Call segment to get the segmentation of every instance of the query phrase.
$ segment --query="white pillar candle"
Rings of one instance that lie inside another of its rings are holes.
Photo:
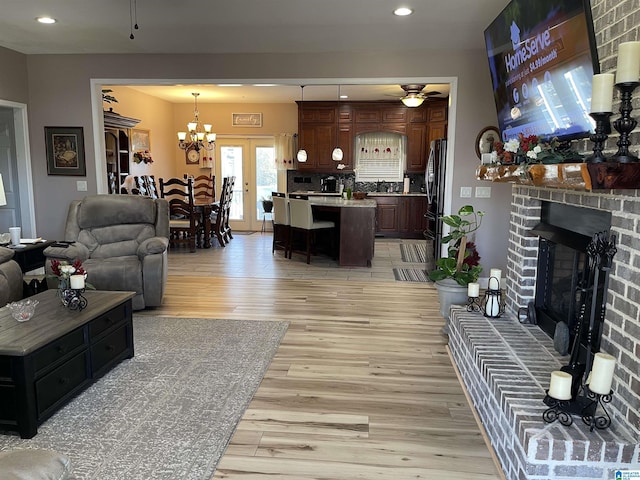
[[[629,42],[621,43],[618,48],[618,56],[616,78],[616,83],[631,82],[636,82],[640,80],[640,41]]]
[[[485,305],[485,312],[486,316],[494,318],[498,316],[500,309],[499,301],[497,296],[489,296]]]
[[[492,268],[490,271],[490,275],[488,287],[490,289],[497,290],[501,288],[501,274],[502,274],[501,270],[496,268]]]
[[[615,364],[615,358],[609,354],[603,353],[597,353],[594,357],[593,365],[590,376],[591,376],[589,388],[592,392],[603,395],[607,395],[610,394]]]
[[[77,274],[79,275],[71,275],[70,278],[70,285],[71,289],[81,289],[85,288],[85,280],[84,275],[83,275]]]
[[[550,384],[548,392],[549,396],[557,400],[570,400],[571,398],[572,377],[569,373],[561,371],[553,371],[551,374]]]
[[[603,112],[612,112],[614,76],[613,74],[597,74],[593,76],[592,85],[591,110],[589,111],[598,113]]]
[[[469,283],[468,286],[468,297],[479,297],[479,293],[480,287],[479,283]]]

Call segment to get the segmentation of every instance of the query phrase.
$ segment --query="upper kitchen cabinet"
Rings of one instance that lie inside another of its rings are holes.
[[[303,163],[298,163],[298,169],[309,172],[338,173],[337,165],[341,163],[346,166],[343,171],[352,171],[353,133],[351,127],[351,107],[347,104],[320,102],[298,102],[299,124],[298,130],[299,138],[299,146],[307,151],[307,161]],[[338,145],[343,151],[343,159],[340,163],[332,160],[332,152]]]
[[[447,101],[443,99],[430,99],[419,107],[411,108],[391,102],[298,102],[299,122],[298,128],[300,148],[307,150],[308,162],[298,164],[298,169],[310,172],[329,173],[336,173],[336,163],[331,158],[331,153],[336,146],[342,148],[344,155],[342,164],[346,165],[345,172],[352,171],[353,167],[354,144],[356,136],[364,133],[383,132],[400,134],[407,137],[407,159],[406,172],[411,173],[421,173],[425,171],[429,145],[432,138],[442,138],[446,135]]]

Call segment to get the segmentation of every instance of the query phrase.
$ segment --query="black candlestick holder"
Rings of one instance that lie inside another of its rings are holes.
[[[629,146],[631,145],[630,134],[637,126],[637,121],[630,116],[633,109],[632,102],[632,93],[640,84],[640,82],[622,82],[615,85],[620,92],[621,96],[621,101],[619,111],[621,115],[613,124],[614,128],[620,135],[617,143],[618,149],[617,153],[609,160],[624,163],[630,163],[640,161],[638,157],[629,152]]]
[[[569,427],[573,422],[573,416],[579,416],[592,432],[595,429],[605,429],[609,427],[611,423],[611,419],[604,405],[612,401],[612,391],[606,395],[598,394],[589,390],[588,386],[584,386],[581,394],[569,400],[558,400],[548,395],[548,391],[543,401],[549,408],[543,412],[543,420],[547,423],[552,423],[557,420],[562,424]],[[602,415],[598,415],[598,406],[603,413]]]
[[[594,143],[593,154],[584,161],[591,163],[599,163],[607,161],[606,157],[602,153],[605,141],[607,140],[608,136],[611,132],[611,124],[609,119],[613,112],[593,112],[589,115],[595,120],[596,124],[595,133],[588,138]]]
[[[479,299],[479,297],[469,297],[466,309],[469,312],[480,312],[482,307],[481,306]]]
[[[67,308],[71,310],[75,310],[82,311],[88,304],[88,300],[82,295],[85,291],[85,289],[65,289],[60,292],[63,305]]]

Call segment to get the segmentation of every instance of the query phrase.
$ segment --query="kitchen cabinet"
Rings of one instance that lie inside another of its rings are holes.
[[[307,102],[303,104],[299,103],[299,146],[307,151],[307,162],[298,163],[298,170],[309,172],[338,173],[337,164],[341,163],[345,165],[343,172],[352,172],[353,158],[353,146],[354,138],[351,123],[353,113],[349,104],[334,104],[328,105],[324,102]],[[337,145],[343,150],[343,159],[340,163],[332,160],[332,152]]]
[[[426,168],[430,139],[446,137],[447,101],[430,99],[419,107],[411,108],[392,102],[298,102],[299,112],[298,121],[299,146],[307,151],[308,158],[307,162],[298,164],[298,171],[336,174],[336,163],[331,158],[331,153],[337,145],[344,151],[343,164],[347,166],[342,172],[351,172],[354,166],[354,144],[356,136],[363,133],[380,132],[396,133],[407,137],[407,173],[423,173]]]
[[[424,216],[427,210],[427,200],[426,196],[405,196],[398,194],[391,194],[387,196],[371,196],[377,201],[376,220],[376,233],[385,237],[402,238],[424,238],[423,233],[426,228],[426,220]]]

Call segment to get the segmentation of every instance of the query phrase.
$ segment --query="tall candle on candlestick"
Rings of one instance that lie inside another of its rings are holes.
[[[621,43],[618,48],[618,57],[616,77],[616,83],[637,82],[640,80],[640,41],[633,41],[631,42]]]
[[[611,392],[611,388],[615,364],[615,358],[609,354],[603,353],[596,353],[594,357],[593,366],[590,375],[589,388],[592,392],[603,395],[607,395]]]
[[[591,112],[599,113],[606,112],[612,112],[614,76],[613,74],[597,74],[593,76],[592,83]]]

